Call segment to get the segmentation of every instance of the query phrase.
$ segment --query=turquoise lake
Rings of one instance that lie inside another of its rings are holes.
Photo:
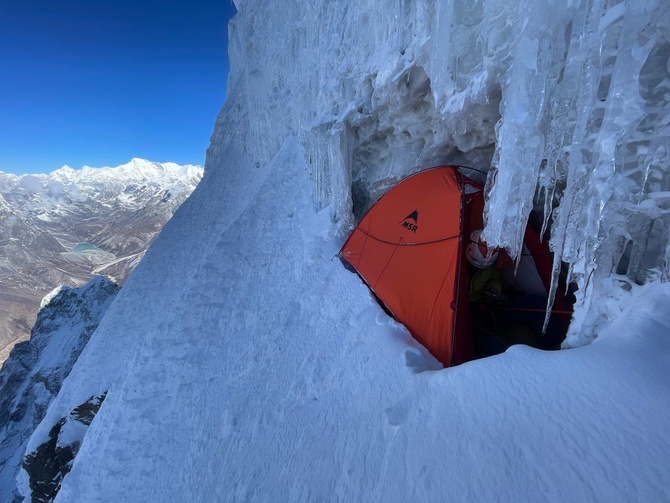
[[[80,252],[91,251],[104,251],[92,244],[88,243],[78,243],[71,251],[76,253]]]

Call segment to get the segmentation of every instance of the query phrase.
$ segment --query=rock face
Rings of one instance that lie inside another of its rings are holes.
[[[28,475],[31,492],[31,498],[33,502],[45,503],[53,501],[58,493],[63,479],[71,469],[73,461],[78,451],[85,432],[98,411],[106,396],[106,392],[99,396],[91,397],[85,402],[71,411],[67,418],[63,417],[49,430],[49,440],[25,456],[22,465]]]
[[[174,212],[191,193],[202,178],[202,169],[197,166],[185,166],[134,159],[128,164],[114,168],[85,168],[78,171],[64,167],[48,175],[15,175],[0,173],[0,363],[4,361],[15,341],[27,339],[42,297],[58,285],[80,286],[101,273],[121,285],[141,258],[148,246]]]
[[[117,285],[103,277],[97,277],[81,288],[60,287],[45,298],[30,339],[15,346],[0,372],[0,501],[19,501],[15,478],[20,468],[27,440],[43,418],[51,401],[58,393],[64,380],[68,375],[119,289]],[[62,422],[52,427],[53,445],[40,446],[39,452],[32,452],[23,462],[32,480],[42,480],[40,487],[44,489],[46,474],[54,481],[53,473],[62,473],[62,467],[68,465],[70,453],[76,453],[77,446],[71,441],[65,446],[58,445],[64,431],[72,430],[74,422],[87,427],[104,397],[94,397],[74,410],[69,418],[62,418]],[[69,438],[75,438],[78,434],[69,434]],[[52,488],[41,491],[46,495]]]
[[[58,446],[59,435],[66,421],[63,417],[51,430],[49,434],[49,441],[41,445],[33,452],[26,456],[22,466],[28,472],[30,477],[32,494],[31,501],[36,502],[42,502],[53,501],[60,487],[62,479],[66,473],[70,471],[70,464],[76,454],[70,445],[63,447]]]

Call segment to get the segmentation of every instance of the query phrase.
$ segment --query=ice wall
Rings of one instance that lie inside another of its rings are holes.
[[[230,25],[230,57],[229,98],[215,130],[207,164],[220,165],[220,155],[231,142],[254,158],[257,165],[267,163],[289,133],[299,135],[306,149],[313,182],[314,201],[318,207],[331,206],[333,218],[342,222],[343,232],[394,182],[414,171],[441,163],[467,164],[489,173],[486,239],[517,254],[528,215],[535,209],[544,221],[555,257],[556,274],[566,261],[572,279],[580,287],[580,305],[587,306],[590,281],[610,274],[617,268],[639,282],[644,280],[643,270],[667,264],[670,181],[667,168],[670,113],[670,3],[660,0],[570,0],[453,0],[441,1],[393,0],[289,2],[282,4],[269,0],[237,0],[238,13]]]
[[[523,222],[535,204],[542,203],[545,226],[551,224],[551,246],[555,254],[555,272],[559,271],[562,261],[570,265],[570,278],[580,287],[578,310],[588,308],[592,285],[617,270],[637,281],[645,281],[643,269],[662,266],[665,259],[660,251],[668,240],[669,207],[667,197],[669,185],[667,151],[669,111],[670,3],[657,1],[621,2],[596,1],[575,3],[567,9],[544,2],[530,2],[519,7],[530,14],[514,43],[512,63],[503,83],[502,118],[497,127],[497,143],[494,161],[498,176],[488,178],[490,193],[487,210],[487,238],[518,254]],[[590,318],[582,312],[571,328],[572,334],[589,331],[581,322]],[[570,345],[581,342],[575,334],[567,340]]]

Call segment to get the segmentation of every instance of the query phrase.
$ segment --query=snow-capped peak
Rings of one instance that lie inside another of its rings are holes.
[[[85,187],[95,187],[101,184],[108,186],[112,183],[121,193],[127,187],[139,183],[145,183],[149,182],[169,186],[182,180],[198,181],[203,172],[203,167],[195,165],[179,165],[175,163],[160,163],[134,157],[129,163],[116,167],[109,167],[95,168],[87,166],[77,170],[65,165],[49,174],[35,174],[15,175],[0,173],[0,193],[25,194],[31,194],[40,193],[51,196],[60,194],[68,187],[77,187],[85,192]]]

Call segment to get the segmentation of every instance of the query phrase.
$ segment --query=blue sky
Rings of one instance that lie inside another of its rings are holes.
[[[137,157],[163,162],[202,164],[214,121],[225,99],[225,85],[228,72],[227,49],[227,25],[235,10],[231,0],[27,0],[5,3],[0,14],[0,171],[15,173],[47,173],[66,164],[76,169],[84,166],[117,166]]]

